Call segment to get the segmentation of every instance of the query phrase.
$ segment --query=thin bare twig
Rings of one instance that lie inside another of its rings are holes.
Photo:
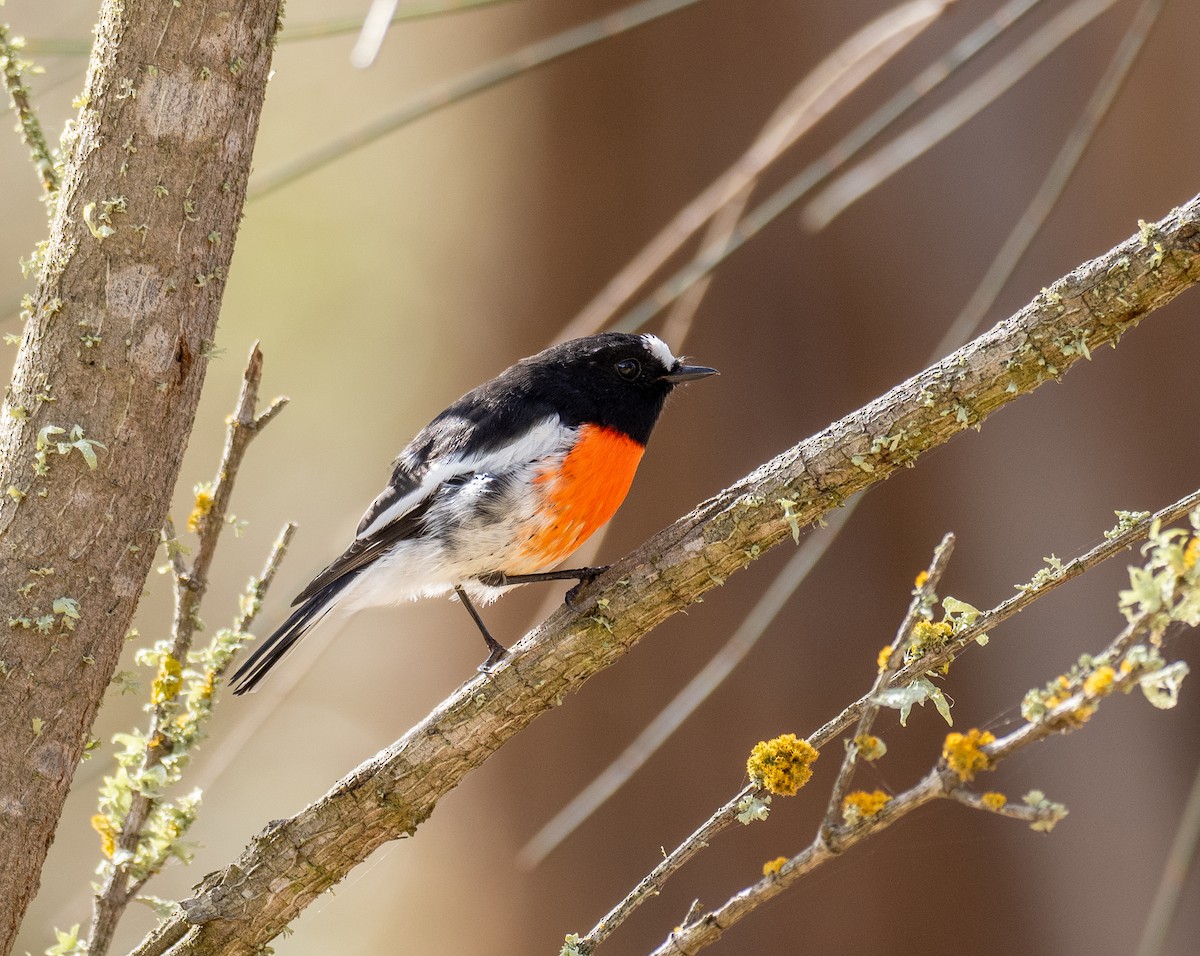
[[[705,244],[691,262],[677,271],[628,312],[614,328],[624,331],[633,331],[645,325],[715,269],[767,226],[801,200],[816,186],[872,141],[916,104],[999,37],[1041,0],[1012,0],[960,41],[944,56],[927,67],[870,116],[825,153],[751,210],[719,244]]]
[[[972,295],[935,349],[936,354],[955,346],[973,331],[993,305],[1057,202],[1139,55],[1147,37],[1162,10],[1165,0],[1146,0],[1136,13],[1127,31],[1037,190],[991,263]]]
[[[340,17],[306,23],[288,23],[278,37],[279,43],[284,44],[300,41],[321,40],[358,32],[364,27],[364,17]],[[428,0],[421,3],[407,3],[392,15],[391,24],[468,12],[480,8],[513,2],[513,0]],[[91,49],[91,41],[54,37],[29,38],[25,47],[31,53],[46,56],[87,57]]]
[[[939,17],[952,0],[909,0],[868,24],[848,39],[806,76],[780,106],[745,153],[674,217],[640,253],[607,283],[604,289],[559,333],[562,341],[604,327],[623,303],[654,274],[671,255],[725,205],[739,197],[753,180],[809,129]]]
[[[453,80],[429,88],[389,114],[349,134],[335,139],[299,158],[275,172],[253,182],[250,189],[250,199],[261,198],[395,131],[444,107],[461,101],[512,78],[619,33],[632,29],[695,4],[701,0],[642,0],[615,12],[561,32],[549,38],[530,44],[510,55],[498,58]]]
[[[1177,912],[1181,895],[1194,858],[1197,843],[1200,839],[1200,768],[1198,768],[1184,809],[1181,816],[1139,943],[1136,956],[1160,956],[1164,949],[1171,926]]]
[[[392,22],[398,0],[373,0],[363,21],[361,30],[350,55],[352,65],[359,68],[366,68],[372,65],[376,58]]]
[[[249,443],[286,404],[286,398],[276,398],[262,414],[256,413],[264,359],[257,342],[250,351],[235,412],[229,417],[225,444],[212,488],[197,495],[197,507],[189,524],[198,533],[199,544],[195,559],[189,568],[178,540],[173,519],[166,517],[163,538],[174,582],[175,611],[169,660],[180,670],[190,651],[199,622],[198,611],[208,585],[208,577],[220,535],[225,525],[234,484]],[[159,798],[142,790],[135,790],[114,841],[115,850],[95,898],[88,948],[94,956],[102,956],[108,951],[120,917],[152,872],[135,877],[130,870],[146,824]],[[161,764],[171,751],[173,738],[164,730],[180,707],[175,693],[155,694],[141,769],[143,773]],[[261,577],[251,582],[249,594],[235,625],[239,633],[250,625],[295,529],[288,524],[275,543]]]
[[[804,209],[800,217],[806,226],[815,231],[823,228],[849,206],[973,118],[1031,72],[1034,67],[1075,34],[1116,4],[1119,0],[1076,0],[994,66],[947,102],[878,152],[840,175],[825,187]]]

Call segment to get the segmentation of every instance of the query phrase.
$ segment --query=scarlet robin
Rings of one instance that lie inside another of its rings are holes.
[[[519,362],[456,401],[417,434],[396,459],[391,480],[363,516],[350,547],[310,582],[293,601],[294,613],[243,662],[233,679],[236,695],[251,691],[296,642],[335,607],[346,612],[455,591],[479,628],[491,653],[479,669],[491,669],[508,652],[488,631],[471,599],[488,604],[508,586],[554,579],[592,580],[603,568],[550,571],[612,517],[625,498],[656,421],[674,386],[715,374],[715,369],[683,364],[657,336],[605,332],[554,346]]]

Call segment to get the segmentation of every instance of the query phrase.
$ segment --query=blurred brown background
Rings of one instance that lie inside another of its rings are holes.
[[[401,445],[453,397],[545,344],[669,218],[738,156],[800,76],[892,1],[708,0],[443,110],[247,207],[208,383],[174,511],[186,515],[193,481],[210,479],[249,343],[263,340],[267,391],[290,394],[293,404],[251,449],[234,501],[247,533],[224,541],[205,617],[214,628],[234,614],[236,593],[288,518],[303,526],[260,623],[273,627],[293,593],[346,542]],[[784,545],[648,637],[636,651],[514,741],[445,800],[415,838],[386,848],[300,918],[280,954],[485,952],[500,956],[556,953],[565,932],[582,932],[739,785],[750,746],[784,731],[808,733],[870,685],[876,652],[902,617],[912,579],[946,529],[960,539],[943,591],[987,608],[1033,574],[1044,555],[1073,556],[1097,542],[1116,508],[1155,510],[1196,487],[1200,293],[1191,292],[1109,350],[871,492],[827,557],[746,661],[637,777],[535,871],[515,861],[521,845],[620,750],[722,644],[789,556]],[[598,558],[610,561],[762,461],[920,369],[1036,187],[1138,5],[1120,2],[980,116],[815,236],[786,214],[720,269],[682,349],[723,375],[677,395]],[[984,782],[1017,798],[1036,786],[1072,811],[1052,836],[950,804],[930,806],[854,851],[732,930],[711,953],[1131,953],[1135,947],[1196,767],[1200,695],[1188,683],[1179,708],[1157,713],[1138,695],[1106,704],[1084,732],[1034,748]],[[473,673],[483,646],[460,607],[433,601],[359,615],[333,639],[320,631],[254,699],[226,700],[192,777],[206,789],[194,866],[173,868],[148,889],[169,899],[232,858],[267,820],[291,814],[404,730]],[[986,321],[1006,316],[1050,282],[1200,192],[1195,2],[1170,0],[1138,64],[1048,224]],[[393,27],[373,69],[349,66],[353,34],[279,45],[255,166],[266,174],[442,80],[621,5],[613,0],[520,0]],[[1038,605],[958,661],[947,684],[958,728],[1007,725],[1022,695],[1112,637],[1126,561],[1117,560]],[[762,861],[801,849],[819,819],[836,758],[831,749],[801,797],[778,801],[768,822],[723,835],[602,948],[613,956],[652,950],[698,898],[711,907],[759,876]],[[22,943],[40,952],[57,926],[86,921],[98,841],[87,825],[107,752],[82,767]],[[1000,5],[991,0],[954,9],[790,154],[765,184],[777,186]],[[0,137],[0,296],[11,332],[24,284],[16,264],[45,231],[35,180],[14,134]],[[933,761],[946,728],[932,711],[917,711],[905,732],[881,720],[891,752],[859,785],[903,790]],[[19,34],[86,42],[96,3],[11,0],[3,11]],[[38,55],[47,74],[32,81],[47,127],[57,133],[83,78],[83,56]],[[523,590],[490,610],[495,633],[513,639],[562,591]],[[1191,873],[1167,952],[1192,953],[1200,926],[1200,875]],[[290,0],[289,26],[365,14],[367,0]],[[138,625],[145,639],[161,637],[170,619],[165,580],[152,575]],[[139,717],[136,700],[113,696],[96,733],[104,740]],[[933,98],[939,103],[1015,43],[1010,37]],[[152,923],[149,911],[134,910],[117,945],[131,946]],[[1049,0],[1014,32],[1022,39],[1066,4]]]

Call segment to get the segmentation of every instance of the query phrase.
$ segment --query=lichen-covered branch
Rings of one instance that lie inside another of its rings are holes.
[[[967,428],[977,427],[993,412],[1045,382],[1055,380],[1105,342],[1111,344],[1148,314],[1200,280],[1200,200],[1199,196],[1155,225],[1145,225],[1126,242],[1055,283],[1016,315],[873,402],[777,457],[651,539],[581,592],[573,609],[562,608],[515,647],[513,654],[494,671],[471,680],[401,738],[339,782],[329,793],[290,819],[275,822],[255,838],[235,862],[208,877],[174,917],[136,950],[138,956],[252,952],[278,934],[301,910],[384,843],[414,833],[443,796],[504,743],[592,675],[620,658],[652,627],[686,607],[770,547],[791,536],[841,502]]]
[[[8,954],[28,903],[38,888],[41,868],[100,701],[112,677],[154,554],[197,406],[241,216],[281,0],[234,0],[221,6],[156,0],[103,0],[80,108],[62,141],[63,173],[49,235],[32,256],[36,279],[0,422],[0,602],[7,619],[1,626],[0,738],[0,956]]]
[[[813,843],[791,858],[781,858],[765,866],[763,878],[709,913],[697,914],[675,930],[651,956],[692,956],[718,939],[728,929],[824,863],[933,799],[952,798],[968,806],[1027,821],[1036,829],[1049,830],[1068,812],[1036,790],[1025,795],[1023,805],[1014,805],[1000,792],[975,793],[967,787],[979,773],[995,770],[1002,760],[1052,735],[1070,733],[1084,726],[1107,696],[1139,687],[1156,708],[1174,707],[1187,666],[1182,662],[1168,663],[1162,653],[1164,639],[1171,626],[1197,627],[1200,617],[1200,509],[1191,512],[1191,529],[1162,530],[1156,522],[1150,534],[1150,553],[1144,568],[1130,568],[1131,589],[1120,594],[1120,604],[1129,624],[1105,649],[1093,656],[1085,655],[1071,670],[1026,695],[1020,707],[1025,723],[1001,738],[977,729],[947,735],[938,764],[915,787],[894,796],[882,792],[849,794],[842,802],[844,822],[836,827],[823,822]],[[591,953],[591,949],[569,940],[563,952]]]
[[[91,956],[107,954],[120,917],[141,888],[172,856],[182,854],[182,840],[194,817],[199,792],[169,803],[161,791],[178,781],[195,745],[204,737],[214,688],[245,637],[290,540],[294,527],[287,525],[274,546],[260,577],[252,579],[233,627],[219,630],[200,655],[191,653],[217,542],[231,516],[228,510],[236,477],[251,440],[286,405],[286,398],[276,398],[262,414],[256,413],[264,359],[257,343],[251,348],[237,405],[228,419],[225,445],[213,482],[197,486],[195,502],[187,527],[198,535],[197,554],[189,567],[169,516],[162,534],[173,576],[176,609],[170,641],[162,641],[146,656],[157,671],[148,706],[151,716],[146,734],[127,735],[116,775],[105,778],[99,812],[92,822],[101,835],[106,858],[95,900],[87,950]]]
[[[945,571],[954,548],[955,538],[952,533],[947,533],[936,549],[928,569],[919,577],[908,609],[903,620],[885,654],[881,654],[881,665],[871,689],[867,695],[853,735],[847,746],[831,794],[821,830],[823,839],[840,821],[842,804],[854,775],[860,753],[867,759],[874,759],[870,751],[878,747],[870,733],[881,704],[880,694],[890,685],[895,674],[905,661],[906,650],[912,646],[914,630],[925,618],[932,603],[936,601],[936,590]]]
[[[1155,527],[1175,523],[1200,506],[1200,489],[1154,514],[1136,515],[1122,514],[1119,526],[1106,534],[1104,542],[1074,560],[1039,570],[1030,583],[1019,588],[1018,594],[967,623],[945,641],[927,647],[927,651],[892,671],[893,655],[889,652],[887,681],[878,679],[870,691],[806,738],[814,748],[823,749],[878,703],[879,694],[884,689],[910,686],[913,680],[943,666],[956,654],[973,645],[977,639],[1051,591],[1146,539]],[[636,908],[659,891],[675,873],[735,822],[746,824],[766,817],[772,796],[752,781],[735,794],[651,871],[583,937],[567,937],[577,954],[586,956],[613,933]],[[928,573],[931,579],[919,584],[911,610],[936,582],[936,575],[947,554],[939,549]],[[834,793],[847,784],[840,780],[835,784]],[[909,617],[899,633],[906,632]]]
[[[37,174],[46,193],[51,195],[58,190],[58,174],[39,119],[31,103],[30,92],[24,81],[23,75],[32,65],[22,58],[18,38],[10,37],[8,24],[0,23],[0,72],[14,110],[18,118],[18,126],[22,139],[29,151]]]

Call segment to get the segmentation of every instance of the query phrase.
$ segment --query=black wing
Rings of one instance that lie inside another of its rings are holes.
[[[367,537],[363,534],[382,514],[419,489],[431,470],[453,460],[477,459],[515,439],[539,421],[557,414],[549,400],[542,397],[538,382],[527,373],[522,362],[463,396],[440,414],[405,447],[395,461],[392,479],[361,519],[357,531],[359,536],[340,557],[323,570],[294,598],[293,607],[302,604],[324,588],[347,575],[355,575],[399,541],[410,538],[422,529],[424,516],[438,489],[433,487],[409,509]],[[469,467],[447,476],[447,480],[466,481],[475,471]]]
[[[339,595],[361,572],[396,542],[412,536],[418,528],[433,499],[429,496],[422,504],[386,526],[369,538],[358,539],[347,551],[315,578],[293,602],[296,609],[281,626],[259,645],[232,677],[235,696],[250,692],[303,636],[331,610]]]
[[[347,550],[313,579],[293,600],[292,605],[297,606],[310,599],[329,586],[338,582],[347,583],[361,571],[380,557],[397,542],[413,537],[422,530],[424,518],[434,500],[434,495],[430,494],[414,507],[369,536],[356,538]],[[364,518],[359,528],[370,526],[369,518]]]

